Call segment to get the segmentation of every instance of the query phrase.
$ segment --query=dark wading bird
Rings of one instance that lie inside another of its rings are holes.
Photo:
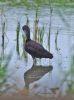
[[[25,24],[22,28],[23,30],[26,34],[27,39],[26,40],[25,47],[25,51],[28,52],[32,57],[34,62],[35,57],[36,58],[41,58],[39,59],[44,58],[48,58],[52,59],[53,58],[53,54],[52,54],[46,50],[44,48],[42,45],[30,39],[30,28],[26,25]]]

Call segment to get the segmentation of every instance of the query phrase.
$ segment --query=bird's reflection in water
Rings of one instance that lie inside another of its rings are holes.
[[[40,79],[47,73],[52,71],[53,67],[51,65],[47,66],[39,66],[33,65],[31,69],[30,69],[25,73],[24,74],[25,87],[28,88],[29,88],[29,84]]]

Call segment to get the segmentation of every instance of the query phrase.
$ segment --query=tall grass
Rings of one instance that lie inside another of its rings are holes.
[[[5,35],[5,22],[2,22],[2,49],[3,53],[2,54],[4,59],[4,47]]]
[[[26,25],[29,26],[29,19],[27,14],[26,17]]]
[[[39,43],[42,44],[43,44],[43,40],[45,29],[43,24],[43,27],[39,29]]]
[[[2,57],[1,55],[0,57],[0,79],[4,78],[5,77],[6,77],[7,68],[11,60],[13,54],[11,50],[9,53],[10,54],[6,56],[6,54],[3,60]]]
[[[16,34],[16,50],[18,54],[19,55],[20,55],[19,46],[19,41],[20,29],[20,22],[17,23]]]
[[[44,30],[44,24],[43,27],[39,27],[39,23],[40,23],[38,16],[38,10],[37,8],[36,13],[34,23],[34,33],[33,31],[34,35],[33,34],[34,38],[33,39],[38,42],[42,44],[43,42],[44,32],[45,28]]]
[[[2,86],[3,88],[4,86],[4,85],[7,80],[9,76],[7,74],[7,69],[12,58],[13,52],[11,51],[10,50],[9,54],[4,56],[4,58],[3,60],[1,55],[0,58],[0,94],[2,94],[3,93],[5,89],[3,90]]]
[[[68,88],[67,93],[70,94],[74,92],[74,53],[71,57],[71,65],[70,70],[68,74],[70,76],[70,80],[68,82]]]
[[[28,61],[28,56],[26,51],[25,50],[25,46],[26,40],[26,36],[22,35],[23,43],[23,55],[26,62]]]
[[[1,30],[2,38],[1,36],[2,40],[1,38],[2,42],[1,40],[2,46],[2,55],[4,60],[4,55],[5,45],[6,47],[5,43],[5,41],[6,37],[9,42],[9,40],[6,34],[6,29],[7,21],[4,8],[3,7],[2,5],[0,11],[1,9]]]
[[[49,21],[50,19],[49,25],[49,29],[48,38],[48,42],[49,52],[50,50],[50,41],[51,29],[52,19],[52,15],[53,9],[51,5],[51,1],[50,4],[50,16]]]
[[[34,23],[34,33],[33,31],[34,35],[34,40],[37,41],[38,41],[38,34],[39,26],[38,28],[39,24],[38,14],[38,10],[36,10],[36,13]]]
[[[59,33],[57,29],[57,32],[55,34],[55,47],[58,52],[58,44],[57,46],[58,40],[58,35]]]
[[[5,43],[5,35],[7,38],[6,31],[6,20],[5,16],[3,12],[3,10],[2,8],[1,15],[1,19],[2,31],[2,55],[4,60],[4,55]]]

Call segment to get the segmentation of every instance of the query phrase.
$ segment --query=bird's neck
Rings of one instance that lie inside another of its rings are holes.
[[[27,38],[26,41],[27,42],[31,40],[30,38]]]
[[[29,41],[30,39],[30,32],[26,32],[26,39],[27,37],[26,41]]]

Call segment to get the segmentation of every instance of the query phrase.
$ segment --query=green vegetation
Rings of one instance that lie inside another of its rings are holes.
[[[27,7],[41,7],[41,5],[48,5],[49,6],[51,2],[52,5],[59,6],[72,7],[74,7],[74,0],[0,0],[0,2],[5,2],[3,3],[8,2],[6,3],[12,6],[22,6],[23,5]],[[69,4],[72,3],[72,5]]]
[[[43,27],[39,27],[39,23],[40,23],[38,16],[38,10],[37,8],[36,13],[34,23],[34,27],[33,38],[34,40],[42,44],[43,44],[44,31],[45,29],[44,28],[44,24]]]
[[[9,54],[10,55],[4,56],[4,60],[2,56],[0,58],[0,79],[3,79],[1,78],[6,77],[7,68],[11,60],[13,52],[12,54],[12,50]]]
[[[39,41],[42,45],[43,43],[44,31],[45,30],[44,25],[39,31]]]
[[[71,66],[70,71],[68,75],[70,75],[71,78],[68,82],[68,89],[67,93],[70,94],[74,92],[74,55],[72,55],[71,62]]]
[[[24,48],[26,40],[26,37],[23,33],[22,37],[23,41],[23,55],[26,62],[28,61],[28,57],[27,53],[26,53]]]
[[[74,54],[71,59],[72,59],[71,62],[72,60],[71,67],[71,73],[74,77]]]
[[[57,46],[58,40],[58,35],[59,33],[58,30],[55,34],[55,47],[58,52],[58,44]]]
[[[2,45],[3,55],[4,57],[4,43],[5,31],[5,22],[3,22],[2,25]]]
[[[16,36],[16,50],[19,56],[20,53],[19,48],[19,39],[20,27],[20,22],[17,23]]]
[[[11,60],[13,54],[11,50],[8,55],[4,55],[4,59],[1,55],[0,58],[0,93],[1,95],[4,91],[3,92],[2,88],[7,80],[7,79],[9,76],[7,74],[7,69]]]

